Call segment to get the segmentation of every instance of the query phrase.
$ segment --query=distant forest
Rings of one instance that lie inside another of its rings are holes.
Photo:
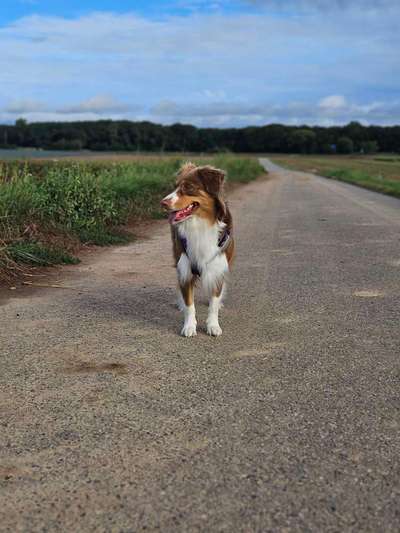
[[[141,122],[102,120],[82,122],[68,122],[28,123],[23,119],[18,119],[14,125],[0,125],[0,148],[24,147],[61,150],[125,151],[152,152],[219,152],[223,151],[257,153],[265,152],[284,153],[319,153],[323,154],[336,153],[348,154],[355,152],[369,153],[380,152],[400,152],[400,126],[364,126],[354,121],[345,126],[322,127],[290,126],[275,124],[256,127],[232,128],[199,128],[189,125],[177,124],[165,126],[145,121]]]

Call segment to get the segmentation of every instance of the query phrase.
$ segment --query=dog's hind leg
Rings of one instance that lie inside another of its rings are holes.
[[[208,335],[213,336],[219,336],[222,334],[222,330],[219,324],[219,310],[221,306],[222,302],[222,298],[224,293],[224,286],[223,282],[220,286],[213,290],[213,292],[210,298],[209,305],[207,323],[207,331]]]
[[[181,331],[182,336],[189,337],[195,336],[197,333],[196,329],[197,323],[195,314],[194,297],[194,280],[192,279],[183,284],[180,284],[180,289],[182,297],[182,308],[184,315],[184,323],[183,327]]]

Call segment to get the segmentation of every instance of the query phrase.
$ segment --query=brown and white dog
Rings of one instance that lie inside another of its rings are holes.
[[[198,281],[209,297],[209,308],[207,322],[207,334],[218,337],[222,332],[219,323],[219,311],[228,273],[233,259],[234,245],[232,234],[232,217],[222,195],[225,173],[221,170],[208,166],[196,166],[192,163],[185,163],[177,174],[176,189],[161,201],[161,206],[168,210],[175,261],[181,298],[180,305],[184,314],[184,323],[181,334],[186,337],[196,336],[196,321],[194,301],[194,286]]]

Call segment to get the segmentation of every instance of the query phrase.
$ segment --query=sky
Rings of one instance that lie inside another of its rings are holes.
[[[273,123],[323,125],[340,125],[356,120],[364,124],[400,125],[400,0],[138,0],[2,0],[0,12],[0,123],[12,123],[21,116],[30,122],[111,119],[148,120],[165,124],[178,122],[207,127],[238,127]]]

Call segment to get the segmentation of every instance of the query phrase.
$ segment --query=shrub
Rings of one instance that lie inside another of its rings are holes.
[[[95,226],[113,225],[119,222],[119,216],[117,210],[115,193],[112,189],[108,188],[102,179],[98,179],[94,173],[90,172],[90,168],[74,164],[69,167],[51,168],[45,178],[39,183],[40,197],[40,218],[44,220],[71,230],[89,229]]]
[[[337,146],[337,152],[340,154],[349,154],[353,153],[354,149],[354,144],[352,140],[348,137],[341,137],[338,139]]]
[[[15,162],[0,164],[0,275],[7,269],[7,265],[14,261],[37,265],[68,261],[70,256],[50,244],[62,235],[62,241],[78,239],[82,242],[104,245],[127,242],[130,236],[119,231],[118,227],[137,217],[160,217],[159,200],[172,189],[174,176],[182,161],[178,158],[145,158],[133,162],[29,162],[25,163]],[[230,182],[248,182],[264,172],[256,159],[221,155],[216,157],[199,160],[199,164],[212,164],[226,170]]]
[[[379,151],[379,147],[377,142],[375,141],[366,141],[360,143],[360,149],[362,153],[366,154],[370,154],[375,153]]]

